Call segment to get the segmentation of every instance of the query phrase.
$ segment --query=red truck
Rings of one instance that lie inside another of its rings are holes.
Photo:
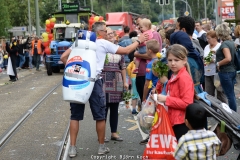
[[[124,26],[128,26],[130,28],[130,32],[136,29],[134,28],[136,27],[134,23],[135,18],[139,16],[140,15],[135,13],[129,12],[113,12],[111,13],[106,13],[106,23],[107,27],[109,27],[117,33],[119,37],[122,37],[124,35],[124,31],[123,30]]]

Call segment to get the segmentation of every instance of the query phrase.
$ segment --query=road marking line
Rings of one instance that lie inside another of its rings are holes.
[[[126,119],[128,120],[124,120],[126,121],[134,123],[136,123],[136,120]]]
[[[128,129],[129,130],[134,130],[138,129],[138,125],[136,123],[136,125]]]

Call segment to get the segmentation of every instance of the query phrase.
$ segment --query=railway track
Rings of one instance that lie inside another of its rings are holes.
[[[67,107],[65,106],[69,104],[62,101],[61,84],[61,80],[62,76],[60,75],[53,80],[58,80],[58,84],[54,83],[50,86],[38,86],[41,93],[42,93],[42,97],[38,97],[34,104],[33,104],[24,112],[10,125],[9,124],[4,128],[8,128],[0,134],[0,159],[4,160],[13,159],[15,160],[20,159],[55,159],[59,160],[62,159],[69,130],[69,117],[67,117],[69,112]],[[21,87],[17,86],[4,86],[4,88],[8,87],[12,90],[14,88],[19,88],[21,91]],[[19,106],[24,105],[23,101],[19,101]],[[5,112],[6,114],[10,112],[10,110]],[[30,78],[28,75],[26,78]],[[16,83],[12,85],[18,85]],[[21,86],[24,88],[24,85]],[[34,94],[32,98],[33,100]],[[1,94],[0,99],[1,101]]]

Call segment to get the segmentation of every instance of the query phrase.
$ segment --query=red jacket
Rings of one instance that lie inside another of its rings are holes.
[[[168,106],[168,114],[170,121],[172,125],[173,126],[177,124],[181,124],[185,122],[185,113],[186,107],[190,104],[194,102],[194,85],[193,81],[191,77],[187,71],[185,67],[183,67],[178,73],[175,78],[174,80],[173,78],[173,74],[167,85],[166,90],[168,94],[167,98],[166,99],[165,105]]]

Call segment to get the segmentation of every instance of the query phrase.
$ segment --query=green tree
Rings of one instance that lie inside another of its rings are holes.
[[[8,11],[8,7],[7,9],[5,2],[7,1],[3,0],[0,0],[0,5],[1,3],[0,8],[0,18],[1,16],[0,21],[0,36],[7,36],[7,33],[6,28],[7,30],[10,26],[9,16]]]

